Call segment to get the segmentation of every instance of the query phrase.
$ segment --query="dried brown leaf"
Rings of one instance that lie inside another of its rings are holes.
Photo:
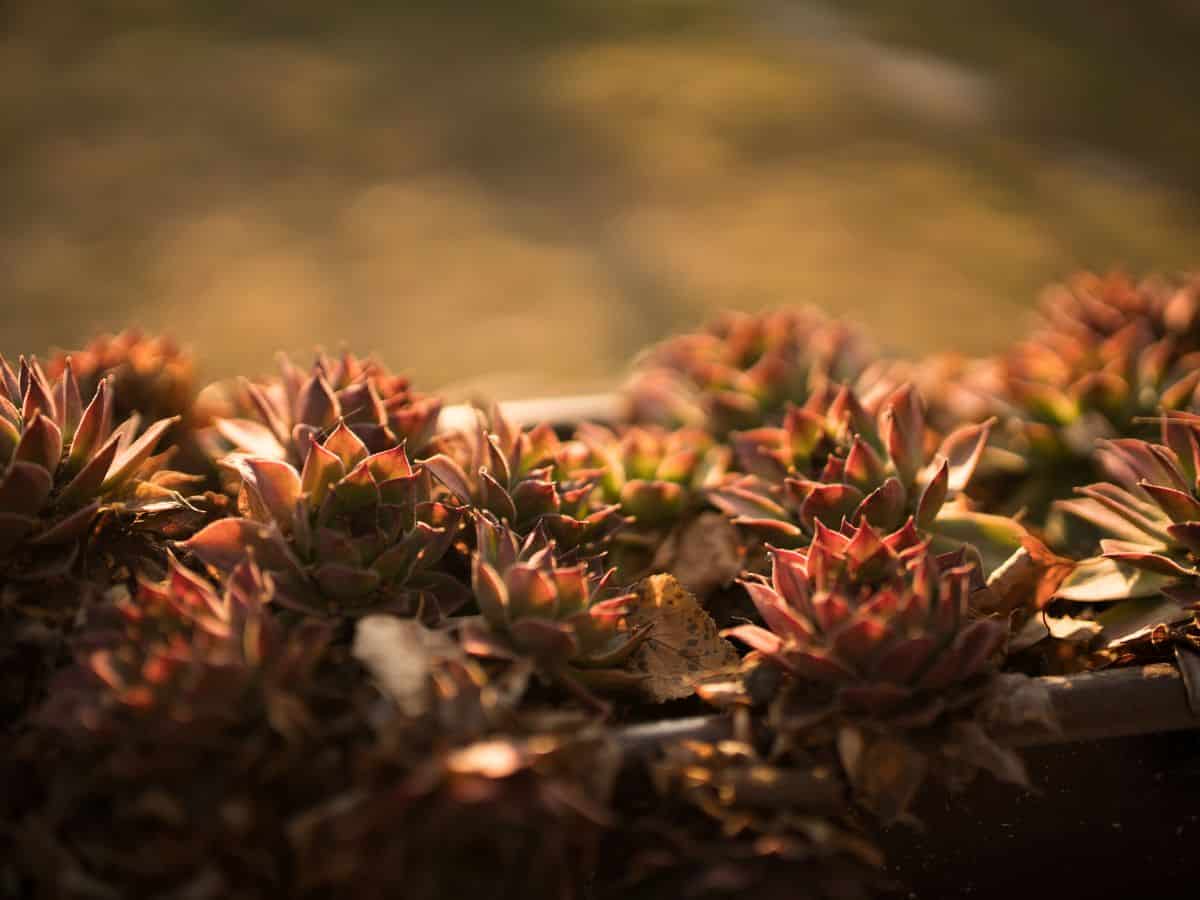
[[[632,656],[627,665],[629,671],[642,676],[639,689],[650,701],[659,702],[691,696],[702,683],[727,677],[737,671],[740,660],[734,647],[719,636],[717,627],[692,594],[686,592],[672,575],[653,575],[638,584],[628,619],[632,629],[647,624],[653,625],[649,637]]]

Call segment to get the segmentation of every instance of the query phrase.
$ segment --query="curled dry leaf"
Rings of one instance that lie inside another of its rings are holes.
[[[996,608],[985,611],[1007,613],[1020,608],[1043,610],[1076,566],[1074,561],[1054,554],[1045,544],[1030,534],[1022,539],[1021,546],[988,578],[989,598],[995,600]]]
[[[430,630],[414,620],[385,615],[371,615],[360,620],[356,628],[353,649],[354,656],[369,670],[380,688],[406,716],[417,717],[427,712],[432,696],[429,690],[429,681],[435,659],[463,657],[463,651],[446,633]]]
[[[705,681],[726,679],[738,670],[739,658],[733,646],[719,636],[717,627],[692,594],[688,593],[672,575],[654,575],[645,579],[637,586],[635,600],[631,602],[628,623],[634,629],[646,624],[652,625],[649,636],[631,657],[627,665],[628,670],[643,676],[638,688],[650,701],[659,702],[691,696]]]

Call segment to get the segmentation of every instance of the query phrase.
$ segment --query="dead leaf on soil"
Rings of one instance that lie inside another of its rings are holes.
[[[630,605],[628,621],[632,629],[645,624],[652,624],[649,637],[633,655],[628,664],[629,670],[644,677],[639,688],[648,699],[659,702],[691,696],[700,684],[728,677],[738,670],[740,659],[734,647],[719,636],[717,627],[692,594],[684,590],[672,575],[654,575],[643,580],[636,588],[636,598]]]

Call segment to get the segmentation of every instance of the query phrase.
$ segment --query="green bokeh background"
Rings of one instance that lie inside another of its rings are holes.
[[[1200,250],[1200,103],[1200,14],[1190,2],[1057,3],[848,0],[837,5],[756,0],[728,4],[663,0],[499,4],[381,3],[12,0],[0,6],[0,118],[7,124],[0,178],[0,256],[5,354],[81,344],[92,331],[134,325],[172,331],[199,354],[206,377],[271,370],[276,349],[304,353],[315,344],[376,351],[427,388],[515,397],[611,386],[636,348],[722,308],[810,302],[861,321],[883,346],[912,353],[945,348],[984,353],[1021,332],[1040,286],[1079,267],[1188,268]]]

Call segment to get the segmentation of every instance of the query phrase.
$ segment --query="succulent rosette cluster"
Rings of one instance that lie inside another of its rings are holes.
[[[455,500],[487,513],[525,536],[540,528],[556,541],[561,551],[577,551],[586,555],[604,552],[607,539],[623,522],[620,505],[604,502],[597,487],[598,471],[577,472],[558,477],[557,468],[564,447],[552,428],[546,424],[524,431],[505,417],[497,405],[487,416],[477,411],[477,427],[448,433],[438,437],[433,446],[439,452],[421,461]]]
[[[996,505],[1015,510],[1024,507],[1042,518],[1053,500],[1068,496],[1072,488],[1100,475],[1092,454],[1096,440],[1149,435],[1147,421],[1172,410],[1195,410],[1200,394],[1200,283],[1151,280],[1137,285],[1118,273],[1104,277],[1083,274],[1046,292],[1039,321],[1032,334],[973,375],[973,390],[990,398],[1004,425],[998,436],[1009,453],[1007,468],[988,473],[980,493]]]
[[[136,413],[141,416],[145,425],[174,416],[186,419],[190,417],[197,390],[194,356],[169,336],[147,334],[137,329],[129,329],[116,334],[100,334],[79,350],[54,352],[46,364],[46,373],[53,379],[62,378],[70,367],[83,396],[91,397],[105,379],[111,382],[115,401],[114,416],[119,422]]]
[[[735,434],[732,438],[742,465],[752,474],[730,479],[709,493],[712,502],[745,530],[774,546],[797,547],[812,539],[818,523],[835,530],[844,523],[865,523],[890,533],[912,520],[920,532],[933,536],[944,550],[970,543],[980,554],[990,571],[1018,547],[1024,530],[1014,521],[971,509],[964,493],[983,452],[992,423],[963,425],[933,446],[921,398],[913,387],[905,384],[880,404],[878,414],[872,418],[849,390],[841,390],[823,413],[802,409],[791,411],[781,427]]]
[[[312,614],[356,617],[367,612],[394,610],[436,618],[455,609],[466,600],[465,588],[436,565],[454,540],[462,518],[462,509],[434,500],[431,476],[424,467],[411,463],[402,444],[374,453],[346,423],[339,423],[324,440],[312,439],[300,471],[282,459],[236,455],[226,461],[240,473],[239,516],[216,520],[180,546],[219,572],[229,574],[250,554],[278,585],[279,602]]]
[[[789,404],[800,404],[826,384],[852,382],[874,357],[861,334],[840,322],[830,320],[815,309],[780,309],[760,314],[730,313],[720,316],[699,332],[672,337],[646,350],[635,363],[635,372],[626,391],[633,421],[671,426],[701,426],[722,437],[730,431],[778,422]]]
[[[1066,600],[1100,602],[1153,598],[1162,593],[1184,607],[1200,604],[1200,489],[1197,473],[1200,465],[1200,418],[1172,418],[1163,420],[1164,443],[1160,444],[1129,438],[1103,442],[1097,453],[1099,463],[1112,479],[1077,489],[1078,499],[1059,501],[1058,508],[1091,524],[1101,534],[1100,555],[1082,561],[1061,586],[1057,594]]]
[[[686,540],[687,527],[707,505],[707,490],[717,486],[727,473],[732,455],[730,449],[700,428],[665,429],[657,426],[627,426],[615,429],[588,423],[579,427],[571,441],[564,443],[557,456],[558,470],[566,478],[593,480],[605,505],[618,508],[625,521],[608,542],[607,562],[617,567],[621,579],[629,582],[656,568],[670,568],[671,549],[681,540]]]
[[[480,627],[466,626],[464,639],[471,652],[494,657],[526,657],[534,660],[544,672],[567,682],[611,687],[632,686],[639,677],[620,668],[650,633],[647,627],[632,627],[626,617],[632,596],[610,590],[611,571],[598,577],[587,562],[563,563],[556,558],[556,545],[539,531],[523,538],[484,512],[476,518],[477,536],[471,571],[472,588],[481,613]]]
[[[115,423],[113,390],[105,380],[85,405],[69,364],[59,380],[51,382],[36,361],[21,360],[18,372],[0,358],[0,459],[3,463],[3,476],[0,480],[0,556],[15,562],[22,551],[73,551],[96,518],[105,509],[143,510],[148,502],[176,500],[177,495],[169,489],[155,490],[151,460],[156,444],[173,419],[160,420],[149,425],[139,438],[137,417]],[[69,552],[56,557],[69,567]]]
[[[333,631],[311,621],[287,628],[273,613],[271,579],[245,561],[219,589],[173,562],[164,582],[145,581],[75,637],[76,665],[60,674],[48,703],[37,713],[36,725],[10,747],[6,762],[14,779],[0,804],[8,821],[16,823],[8,884],[19,894],[58,896],[222,896],[269,897],[292,893],[293,867],[287,849],[286,823],[346,789],[352,747],[371,736],[365,722],[348,714],[323,673]]]
[[[817,524],[817,533],[805,550],[773,549],[771,578],[749,577],[743,582],[765,626],[741,625],[726,632],[751,646],[766,664],[777,668],[817,703],[829,702],[831,708],[848,715],[881,716],[912,722],[929,722],[941,713],[957,688],[968,687],[994,669],[993,662],[1007,636],[1007,623],[973,615],[971,595],[984,588],[978,568],[961,552],[936,555],[911,526],[886,536],[865,523],[841,533]]]
[[[303,466],[311,440],[321,439],[342,422],[373,452],[380,452],[403,443],[411,454],[419,453],[433,438],[441,408],[441,400],[412,391],[408,378],[391,373],[382,363],[346,352],[334,359],[320,352],[308,373],[281,355],[279,376],[259,382],[242,379],[234,386],[216,385],[200,403],[214,421],[205,438],[212,457],[219,458],[232,451],[286,461],[297,467]]]

